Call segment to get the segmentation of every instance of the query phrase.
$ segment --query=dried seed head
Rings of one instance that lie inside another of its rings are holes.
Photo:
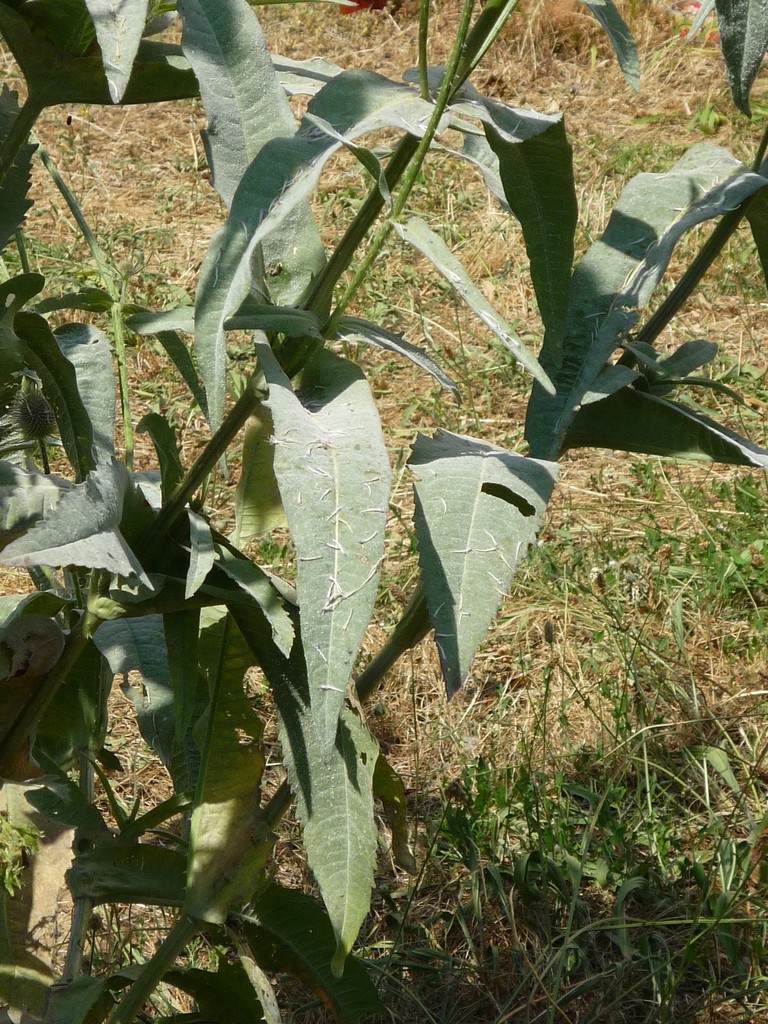
[[[555,633],[554,626],[551,620],[547,619],[544,623],[544,638],[547,644],[553,645],[555,640]]]
[[[10,410],[13,423],[26,440],[42,441],[56,429],[56,419],[47,400],[40,390],[20,391],[14,400]]]
[[[600,595],[605,595],[607,587],[605,575],[599,568],[593,567],[590,573],[591,580],[595,589]]]

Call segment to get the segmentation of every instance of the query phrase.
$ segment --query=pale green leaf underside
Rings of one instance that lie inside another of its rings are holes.
[[[147,17],[148,0],[84,0],[93,21],[112,102],[116,104],[121,101],[126,90]]]
[[[274,471],[274,447],[272,443],[273,427],[271,416],[267,407],[262,407],[247,422],[244,435],[241,474],[235,495],[235,543],[241,548],[254,537],[287,525],[287,521]]]
[[[253,264],[257,248],[271,233],[285,252],[304,245],[306,240],[297,235],[296,211],[316,187],[324,164],[343,144],[309,121],[304,121],[294,137],[275,139],[264,146],[245,173],[237,189],[226,225],[214,236],[202,267],[195,305],[195,347],[208,396],[211,424],[218,425],[223,407],[226,360],[224,324],[253,292]],[[367,71],[348,71],[335,77],[311,100],[308,112],[328,122],[347,142],[371,131],[390,127],[422,136],[434,109],[412,89]],[[266,268],[271,293],[281,284],[280,262]],[[292,303],[310,278],[310,267],[303,283],[298,282],[293,296],[278,296],[280,302]]]
[[[423,220],[413,217],[403,224],[393,224],[397,233],[414,248],[428,258],[435,267],[492,333],[499,337],[520,364],[531,372],[547,391],[554,391],[553,386],[536,359],[528,350],[509,324],[495,311],[473,283],[461,264],[453,255],[441,237],[431,230]]]
[[[513,455],[479,440],[440,431],[432,438],[418,435],[408,465],[415,474],[415,524],[419,542],[419,557],[429,610],[448,694],[452,695],[465,681],[475,652],[485,636],[502,599],[507,593],[514,571],[538,535],[558,471],[557,465]]]
[[[323,350],[313,359],[301,379],[301,400],[293,391],[270,348],[258,341],[254,349],[270,389],[267,404],[274,422],[274,468],[297,555],[297,597],[301,612],[301,635],[307,666],[312,714],[326,750],[335,741],[337,720],[354,663],[372,612],[384,542],[391,474],[377,410],[365,377],[355,365]]]

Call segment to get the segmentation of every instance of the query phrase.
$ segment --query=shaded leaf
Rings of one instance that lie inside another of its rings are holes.
[[[287,972],[298,978],[321,998],[324,1004],[332,1009],[341,1024],[355,1024],[365,1013],[384,1014],[384,1008],[379,995],[363,967],[352,957],[347,963],[343,977],[335,977],[328,967],[334,948],[334,938],[326,916],[312,898],[300,892],[271,885],[255,901],[251,913],[242,919],[244,934],[259,964],[273,972]]]
[[[419,559],[426,597],[448,695],[452,695],[465,681],[476,649],[485,636],[503,596],[507,594],[514,570],[538,535],[558,471],[556,465],[516,456],[477,440],[440,431],[431,438],[419,434],[407,463],[416,476],[414,521],[419,542]]]
[[[274,421],[275,471],[297,556],[297,597],[302,613],[302,641],[307,665],[312,716],[325,749],[330,749],[336,738],[336,725],[353,665],[372,612],[380,563],[383,557],[385,527],[391,474],[376,407],[365,377],[356,366],[322,349],[310,363],[301,378],[301,398],[294,393],[269,346],[257,341],[256,354],[269,387],[268,405]]]
[[[79,975],[64,985],[60,984],[53,987],[46,1007],[45,1018],[47,1024],[96,1024],[104,1019],[112,1008],[114,1003],[105,980],[87,975]]]
[[[167,501],[184,476],[184,471],[181,462],[174,430],[164,416],[155,412],[144,415],[137,428],[138,433],[146,432],[150,434],[160,467],[162,496],[163,502]]]
[[[198,641],[200,622],[200,609],[192,608],[163,616],[163,630],[166,641],[168,655],[169,681],[173,692],[174,704],[174,745],[182,743],[186,732],[192,725],[195,714],[199,681],[198,654]]]
[[[218,963],[216,972],[197,968],[173,969],[164,974],[164,981],[186,993],[194,999],[199,1012],[209,1024],[232,1024],[239,1021],[250,1024],[260,1024],[265,1018],[260,1000],[242,963],[229,963],[223,956]]]
[[[739,110],[750,116],[750,91],[762,63],[768,44],[768,14],[764,0],[715,0],[718,30],[730,89],[734,103]]]
[[[114,455],[114,433],[116,409],[114,376],[109,342],[103,332],[85,324],[67,324],[55,330],[56,341],[63,355],[74,367],[78,392],[91,425],[93,440],[93,456],[96,462]]]
[[[208,575],[216,560],[216,554],[210,528],[204,518],[191,510],[187,509],[190,534],[190,554],[189,565],[185,585],[185,599],[189,600],[199,589]]]
[[[82,846],[66,876],[73,899],[89,898],[97,905],[105,903],[138,903],[171,907],[181,906],[184,898],[184,882],[187,856],[177,850],[148,843],[126,842],[113,835],[105,834]]]
[[[626,388],[602,401],[581,407],[565,439],[564,449],[589,446],[652,454],[680,459],[694,459],[729,464],[768,467],[768,452],[702,414],[680,404],[631,388]]]
[[[293,623],[280,594],[267,574],[263,570],[244,555],[236,555],[221,545],[216,545],[217,561],[218,567],[247,594],[254,599],[264,614],[272,629],[272,636],[279,650],[287,657],[293,644],[294,636]]]
[[[273,424],[269,409],[263,405],[247,421],[244,434],[241,473],[235,496],[235,525],[234,541],[238,547],[243,547],[249,540],[287,524],[274,468]]]
[[[403,239],[428,258],[459,295],[488,328],[499,338],[522,366],[529,370],[545,389],[553,391],[553,386],[536,359],[528,350],[509,324],[494,310],[472,282],[464,269],[452,254],[443,240],[418,218],[410,218],[405,224],[394,224],[395,230]]]
[[[33,202],[27,196],[31,179],[31,160],[37,146],[27,141],[18,152],[10,169],[6,171],[0,185],[0,252],[6,246],[15,233],[21,226]],[[6,139],[19,112],[18,94],[9,90],[5,84],[0,90],[0,139]]]
[[[391,766],[385,757],[379,752],[373,778],[373,791],[375,796],[382,801],[384,811],[392,833],[392,852],[396,864],[412,875],[417,874],[417,866],[412,852],[408,844],[407,812],[405,788],[401,777]]]

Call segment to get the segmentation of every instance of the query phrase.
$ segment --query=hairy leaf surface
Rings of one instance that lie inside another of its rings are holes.
[[[768,3],[764,0],[715,0],[715,5],[722,52],[725,61],[728,80],[734,104],[746,115],[750,116],[750,91],[762,63],[768,44]]]
[[[101,52],[111,100],[115,104],[120,103],[124,97],[147,17],[148,0],[84,0],[93,21],[97,39]]]
[[[377,410],[365,377],[353,364],[325,351],[319,352],[302,375],[300,397],[294,393],[268,345],[256,343],[256,354],[270,389],[267,404],[274,421],[274,466],[297,557],[297,596],[301,611],[302,640],[308,671],[310,702],[313,718],[326,750],[336,741],[336,726],[352,668],[372,612],[384,542],[391,475]]]
[[[267,406],[262,406],[247,422],[244,436],[241,474],[235,496],[235,512],[236,526],[234,540],[239,547],[243,547],[250,539],[287,524],[274,468],[273,422]]]
[[[336,335],[339,339],[349,342],[362,342],[386,351],[393,352],[403,356],[435,378],[444,389],[452,391],[458,398],[459,390],[457,385],[423,349],[408,342],[402,337],[387,330],[377,324],[361,318],[349,316],[339,318]]]
[[[91,425],[93,440],[93,457],[96,462],[114,455],[114,434],[116,409],[114,376],[109,341],[102,332],[91,326],[82,324],[66,324],[55,331],[56,342],[63,355],[74,368],[77,390]]]
[[[419,557],[429,612],[449,697],[465,682],[474,653],[486,634],[502,598],[507,595],[513,573],[538,534],[558,470],[557,465],[513,455],[486,443],[440,430],[432,439],[419,434],[407,463],[416,475],[415,491],[416,503],[414,521],[419,542]]]
[[[582,0],[603,28],[616,54],[623,75],[627,83],[637,92],[640,88],[640,70],[638,50],[631,32],[623,20],[612,0]]]

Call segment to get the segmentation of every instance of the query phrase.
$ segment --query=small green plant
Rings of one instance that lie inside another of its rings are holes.
[[[262,972],[296,974],[344,1021],[385,1009],[364,967],[349,955],[369,907],[377,848],[373,796],[385,804],[398,861],[410,871],[403,784],[386,762],[360,711],[398,656],[432,631],[449,697],[459,689],[521,561],[540,531],[564,451],[589,445],[766,468],[768,453],[672,393],[705,393],[717,383],[697,373],[717,354],[715,344],[695,340],[662,357],[653,345],[745,217],[762,260],[768,250],[765,134],[750,169],[711,143],[695,146],[664,173],[640,174],[627,184],[604,232],[573,269],[577,208],[571,149],[561,116],[517,109],[480,94],[469,80],[515,8],[514,0],[465,1],[446,66],[429,66],[430,2],[421,2],[417,64],[400,83],[370,72],[345,71],[323,58],[298,63],[270,55],[255,14],[245,0],[124,1],[119,11],[99,0],[33,5],[0,1],[0,30],[27,81],[24,103],[5,89],[0,96],[0,243],[10,244],[27,212],[33,126],[43,108],[64,103],[150,103],[200,95],[209,120],[204,143],[214,185],[228,212],[201,266],[194,304],[161,311],[130,310],[74,200],[68,203],[97,263],[102,284],[47,304],[42,276],[25,271],[0,285],[0,385],[41,458],[42,473],[9,448],[0,464],[0,559],[30,571],[37,590],[4,605],[0,762],[8,774],[46,773],[27,796],[38,812],[75,828],[75,858],[66,878],[76,909],[60,984],[35,974],[18,986],[12,961],[0,967],[9,1002],[53,1021],[127,1023],[140,1015],[161,984],[185,991],[199,1008],[194,1019],[277,1019]],[[349,355],[355,345],[373,345],[414,363],[448,391],[459,390],[433,355],[348,309],[390,243],[422,256],[534,382],[526,419],[527,456],[443,430],[414,438],[410,456],[421,579],[390,638],[358,676],[355,663],[371,618],[384,551],[391,472],[375,403],[365,375]],[[430,152],[448,130],[461,134],[460,160],[481,172],[490,191],[520,223],[545,334],[538,357],[490,305],[439,233],[406,210]],[[556,889],[565,940],[554,966],[552,1009],[585,963],[571,939],[585,925],[579,880],[607,877],[596,836],[625,797],[619,781],[603,793],[531,772],[521,795],[532,848],[514,870],[532,896]],[[133,472],[131,390],[125,369],[123,319],[133,331],[156,335],[210,426],[211,437],[192,465],[184,466],[168,419],[151,412],[134,427],[149,434],[158,460],[154,474]],[[95,977],[82,972],[82,951],[94,906],[117,902],[173,908],[178,915],[146,963]],[[109,779],[120,764],[106,745],[109,691],[118,675],[133,703],[139,730],[167,770],[174,794],[155,806],[123,805]],[[343,149],[360,162],[370,188],[341,237],[325,251],[308,201],[328,160]],[[733,99],[743,113],[768,40],[763,12],[744,22],[725,9],[720,28]],[[324,907],[271,878],[276,831],[292,799]],[[243,679],[257,666],[277,707],[286,780],[267,791],[264,722],[246,695]],[[472,814],[453,812],[448,824],[479,889],[477,821],[492,814],[503,792],[478,772]],[[242,456],[232,536],[216,531],[201,499],[218,466],[238,448]],[[678,283],[641,327],[640,319],[683,236],[710,220],[718,224]],[[295,561],[295,587],[242,552],[249,542],[288,527]],[[627,81],[639,84],[637,49],[612,3],[587,3],[612,40]],[[46,315],[67,306],[110,314],[114,345],[92,324],[69,323],[52,330]],[[564,800],[583,808],[584,844],[578,856],[564,851],[568,832],[557,811]],[[67,476],[48,473],[45,446],[53,424],[39,399],[51,410],[69,468]],[[182,20],[181,46],[151,39],[152,18],[177,11]],[[176,967],[177,958],[203,934],[212,943],[211,969]],[[729,900],[707,906],[721,941],[732,941]],[[625,692],[606,729],[625,735],[630,712]],[[312,97],[297,126],[286,93]],[[93,803],[96,777],[110,806],[109,821]],[[248,332],[231,375],[232,332]],[[27,938],[16,930],[5,945],[11,959]],[[658,971],[659,1005],[673,982]],[[654,935],[643,935],[646,963],[653,960]],[[383,133],[388,148],[372,148],[367,137]]]

